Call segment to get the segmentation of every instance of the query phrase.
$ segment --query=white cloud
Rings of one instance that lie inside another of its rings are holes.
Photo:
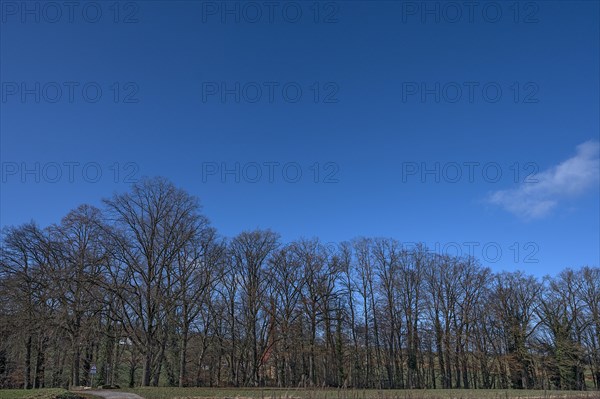
[[[592,187],[597,187],[599,182],[600,168],[599,154],[600,146],[599,141],[587,141],[577,146],[576,155],[532,177],[536,182],[521,183],[516,189],[500,190],[492,193],[488,199],[489,203],[497,205],[514,214],[525,219],[532,219],[541,218],[549,214],[562,200],[579,196]]]

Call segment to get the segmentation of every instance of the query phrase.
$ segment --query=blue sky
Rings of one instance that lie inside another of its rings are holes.
[[[599,2],[476,2],[471,9],[462,2],[213,2],[199,1],[75,2],[71,9],[61,3],[1,1],[0,42],[1,108],[0,112],[2,176],[0,195],[1,227],[35,220],[43,226],[57,221],[81,202],[100,205],[102,198],[127,189],[130,181],[145,176],[163,175],[200,198],[206,214],[221,233],[230,237],[245,229],[272,228],[285,240],[316,236],[329,243],[361,236],[393,237],[405,243],[422,241],[449,253],[470,252],[495,270],[522,270],[539,275],[600,262],[600,224],[598,176],[600,13]]]

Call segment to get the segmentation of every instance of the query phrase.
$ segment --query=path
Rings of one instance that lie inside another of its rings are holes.
[[[111,390],[86,390],[80,392],[100,397],[107,399],[145,399],[140,396],[136,394],[132,393],[122,392]]]

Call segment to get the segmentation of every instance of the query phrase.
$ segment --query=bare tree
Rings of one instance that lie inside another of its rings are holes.
[[[52,226],[50,230],[53,238],[60,247],[59,260],[53,270],[53,288],[60,305],[61,312],[58,321],[70,338],[71,344],[71,385],[80,386],[80,366],[82,346],[90,342],[91,337],[83,335],[94,328],[93,321],[103,308],[97,300],[98,295],[93,292],[98,286],[97,282],[102,279],[102,267],[107,261],[103,235],[102,216],[100,210],[88,205],[82,205],[65,216],[60,225]]]
[[[277,337],[273,337],[273,342],[276,346],[277,372],[278,386],[289,386],[295,384],[293,369],[293,327],[301,315],[299,307],[304,281],[299,258],[292,245],[287,245],[275,252],[270,261],[269,278],[273,283],[272,300],[275,304],[273,313],[271,317],[277,322]]]
[[[50,243],[46,233],[38,228],[35,224],[31,223],[18,227],[6,229],[3,233],[3,242],[0,261],[0,275],[2,279],[3,290],[13,305],[9,308],[15,321],[14,328],[25,333],[18,338],[23,340],[24,350],[24,372],[22,388],[28,389],[37,386],[39,382],[39,377],[35,378],[35,373],[42,365],[43,356],[38,356],[37,364],[33,366],[33,353],[37,342],[43,342],[43,326],[51,319],[47,299],[51,284],[49,279]]]
[[[196,236],[183,246],[176,260],[174,273],[176,288],[175,294],[178,304],[178,316],[176,321],[181,327],[181,333],[179,353],[179,374],[178,383],[180,387],[187,385],[187,349],[189,338],[190,327],[203,308],[207,307],[210,296],[210,291],[222,276],[225,248],[223,244],[219,242],[214,229],[203,226],[208,222],[202,221]]]
[[[507,360],[511,381],[513,388],[532,388],[535,382],[531,355],[529,349],[529,341],[536,330],[538,323],[535,316],[543,286],[531,276],[526,276],[520,272],[516,273],[503,273],[496,276],[494,291],[494,299],[491,304],[493,310],[502,324],[503,338],[506,344]]]
[[[234,238],[230,245],[231,256],[234,267],[233,271],[240,285],[241,300],[242,304],[246,338],[246,345],[250,356],[249,369],[247,375],[246,384],[258,386],[260,382],[259,372],[268,343],[267,330],[269,325],[268,312],[264,303],[268,287],[270,283],[265,268],[269,257],[278,246],[278,235],[268,230],[256,230],[249,232],[243,232]]]
[[[68,213],[60,223],[43,229],[33,223],[3,229],[0,244],[0,338],[0,387],[34,388],[94,384],[233,386],[317,386],[370,388],[459,388],[587,389],[586,380],[600,388],[600,272],[597,266],[563,270],[558,276],[540,279],[521,272],[493,273],[476,259],[434,254],[423,243],[407,249],[394,239],[362,238],[327,246],[317,238],[281,243],[278,235],[270,230],[246,231],[230,239],[221,238],[200,211],[197,199],[162,178],[141,180],[127,192],[105,200],[103,211],[85,204]],[[91,365],[98,364],[98,375],[91,381]]]
[[[584,341],[586,344],[587,354],[589,361],[594,383],[596,389],[600,389],[600,268],[583,267],[576,278],[580,279],[581,283],[579,290],[579,295],[585,306],[586,315],[584,316],[587,322],[584,321]]]
[[[107,231],[111,234],[115,257],[119,263],[109,269],[114,289],[118,290],[121,307],[121,316],[128,327],[128,331],[141,347],[144,357],[142,386],[150,385],[152,375],[158,371],[162,358],[164,347],[159,342],[160,328],[175,301],[168,301],[168,294],[174,283],[173,268],[182,250],[198,233],[204,221],[199,214],[198,200],[176,187],[163,178],[141,180],[133,186],[131,193],[119,194],[105,200],[110,222],[115,226]]]

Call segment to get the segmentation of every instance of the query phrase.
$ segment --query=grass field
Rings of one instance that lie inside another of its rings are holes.
[[[25,390],[21,389],[7,390],[0,390],[0,399],[52,399],[57,396],[67,393],[68,391],[59,388],[57,389],[47,389]]]
[[[252,389],[216,388],[135,388],[125,390],[135,393],[147,399],[202,398],[273,398],[277,399],[287,397],[307,399],[497,399],[536,398],[561,398],[565,399],[600,398],[600,392],[567,392],[531,390],[527,391],[503,390],[369,390],[348,390],[326,389],[311,390],[307,389],[278,389],[268,388],[262,389],[258,388]]]
[[[50,389],[38,389],[32,390],[14,389],[0,390],[0,399],[101,399],[90,395],[70,392],[64,389],[56,388]]]
[[[268,398],[281,399],[286,398],[315,399],[516,399],[520,398],[539,399],[600,399],[600,392],[573,392],[543,391],[531,390],[527,391],[503,390],[366,390],[309,389],[238,388],[144,388],[120,389],[123,391],[135,393],[147,399],[236,398],[242,399],[249,398],[255,399]],[[0,399],[52,399],[59,398],[70,399],[68,391],[61,389],[43,389],[39,390],[0,390]]]

